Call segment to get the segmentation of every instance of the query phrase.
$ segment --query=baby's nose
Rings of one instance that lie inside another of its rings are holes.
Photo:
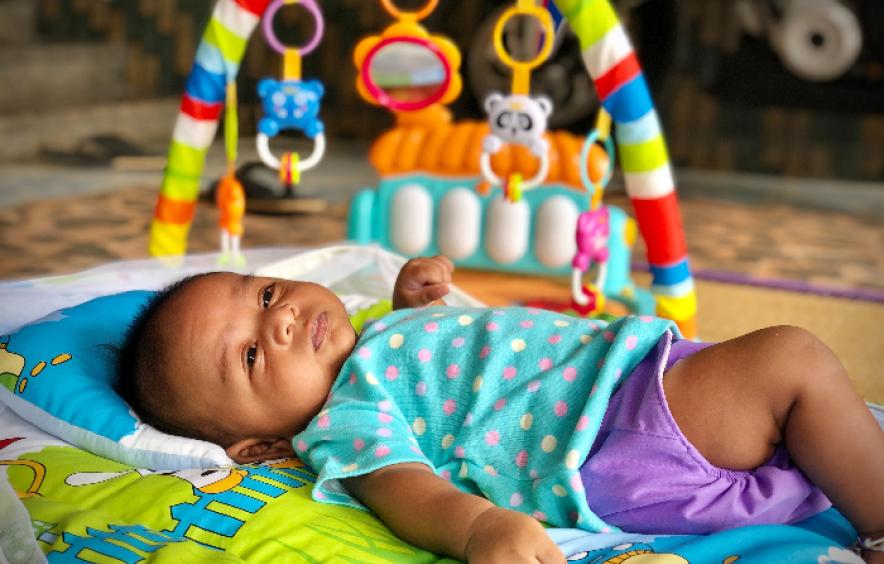
[[[287,305],[277,309],[274,313],[274,340],[281,345],[286,345],[290,344],[296,332],[299,312],[295,306]]]

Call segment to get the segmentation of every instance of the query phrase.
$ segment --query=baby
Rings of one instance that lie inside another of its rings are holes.
[[[539,523],[596,531],[623,530],[646,533],[705,533],[742,525],[799,521],[834,504],[857,527],[867,560],[883,562],[884,512],[884,434],[852,387],[839,360],[817,338],[795,327],[772,327],[712,346],[683,340],[672,321],[631,315],[609,324],[525,308],[482,309],[422,306],[443,305],[454,266],[445,257],[412,259],[402,269],[394,286],[393,312],[356,333],[339,298],[317,284],[216,272],[186,279],[160,293],[131,327],[121,359],[123,394],[145,421],[166,432],[216,442],[239,464],[297,455],[318,472],[315,500],[371,508],[399,537],[429,550],[470,561],[564,562],[563,556]]]

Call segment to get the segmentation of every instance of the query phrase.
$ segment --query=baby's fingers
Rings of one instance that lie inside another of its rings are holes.
[[[447,257],[443,255],[438,255],[433,257],[433,260],[438,261],[442,266],[444,271],[446,272],[450,280],[450,275],[453,271],[455,267],[452,261]]]
[[[431,270],[433,274],[431,276],[432,280],[427,280],[428,282],[441,283],[447,283],[451,282],[451,276],[454,269],[453,263],[446,256],[438,255],[427,259],[425,264],[428,270]]]
[[[425,303],[429,303],[442,298],[448,294],[450,290],[447,284],[443,283],[435,284],[423,287],[420,291],[421,300]]]

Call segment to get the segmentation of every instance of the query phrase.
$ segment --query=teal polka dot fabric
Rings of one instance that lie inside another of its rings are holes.
[[[590,511],[578,470],[588,454],[612,393],[666,332],[678,333],[673,322],[652,317],[624,317],[611,323],[575,318],[537,309],[516,308],[492,309],[438,307],[400,310],[367,324],[354,350],[342,368],[323,409],[293,441],[296,452],[319,473],[314,498],[319,501],[361,507],[343,488],[340,479],[361,475],[396,463],[421,462],[463,491],[483,495],[498,505],[524,512],[552,525],[597,530],[614,530]]]

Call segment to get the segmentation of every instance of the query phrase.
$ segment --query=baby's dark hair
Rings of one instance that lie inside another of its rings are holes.
[[[201,422],[184,408],[181,398],[174,397],[167,383],[172,376],[165,362],[167,355],[160,315],[172,298],[196,280],[214,273],[203,273],[184,278],[168,286],[149,299],[136,315],[126,332],[117,356],[117,381],[116,390],[145,423],[164,433],[209,441],[226,447],[233,442],[233,438],[210,422]]]

